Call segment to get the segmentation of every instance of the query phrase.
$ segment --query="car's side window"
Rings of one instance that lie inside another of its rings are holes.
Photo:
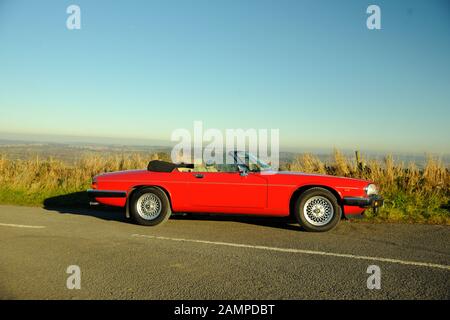
[[[194,170],[193,168],[192,172],[218,172],[217,167],[216,169],[215,165],[207,165],[203,163],[201,164],[197,165],[194,165]]]
[[[216,165],[216,167],[219,172],[238,172],[238,168],[237,165],[233,164],[220,164]]]
[[[199,165],[195,165],[191,172],[238,172],[238,169],[236,165],[232,164],[217,164],[213,163],[213,164],[209,163],[207,164],[203,163]]]

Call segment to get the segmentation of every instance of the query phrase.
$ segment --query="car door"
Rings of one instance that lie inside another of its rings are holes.
[[[192,172],[187,174],[191,175],[189,186],[189,191],[191,202],[191,206],[200,210],[203,208],[211,208],[211,211],[220,211],[221,208],[226,209],[234,208],[238,209],[243,208],[265,208],[267,205],[267,178],[259,173],[249,173],[243,177],[239,172]]]

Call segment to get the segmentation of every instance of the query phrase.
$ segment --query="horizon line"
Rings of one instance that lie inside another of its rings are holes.
[[[0,131],[0,141],[37,143],[52,144],[93,145],[106,146],[148,147],[160,147],[169,148],[174,146],[177,142],[163,139],[127,138],[104,136],[85,136],[62,134],[50,134],[16,133]],[[287,146],[280,146],[280,152],[301,153],[308,153],[312,152],[325,153],[329,153],[338,150],[347,153],[358,151],[364,153],[380,155],[381,154],[403,155],[418,156],[431,155],[450,156],[450,153],[440,152],[434,152],[420,151],[422,152],[406,151],[378,150],[368,149],[348,148],[350,147],[339,148],[331,145],[328,147]],[[89,139],[93,141],[85,140]]]

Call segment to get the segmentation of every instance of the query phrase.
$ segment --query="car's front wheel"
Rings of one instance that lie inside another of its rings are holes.
[[[327,189],[317,187],[309,189],[301,194],[301,196],[297,199],[295,209],[295,216],[299,224],[307,231],[320,232],[331,230],[337,225],[341,218],[341,209],[335,196]]]
[[[153,187],[147,187],[136,190],[131,196],[130,203],[130,212],[131,216],[135,222],[142,225],[151,226],[158,225],[168,220],[171,214],[171,210],[169,200],[166,194],[161,189]]]

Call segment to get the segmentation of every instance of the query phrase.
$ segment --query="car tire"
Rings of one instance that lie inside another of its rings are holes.
[[[315,232],[322,232],[331,230],[339,223],[342,213],[341,208],[335,196],[329,190],[322,188],[316,187],[307,190],[298,197],[295,207],[295,216],[297,221],[306,231]]]
[[[141,225],[152,226],[160,225],[168,220],[171,214],[171,209],[169,200],[165,192],[158,188],[154,187],[146,187],[137,190],[132,193],[129,205],[130,214],[134,222]]]

